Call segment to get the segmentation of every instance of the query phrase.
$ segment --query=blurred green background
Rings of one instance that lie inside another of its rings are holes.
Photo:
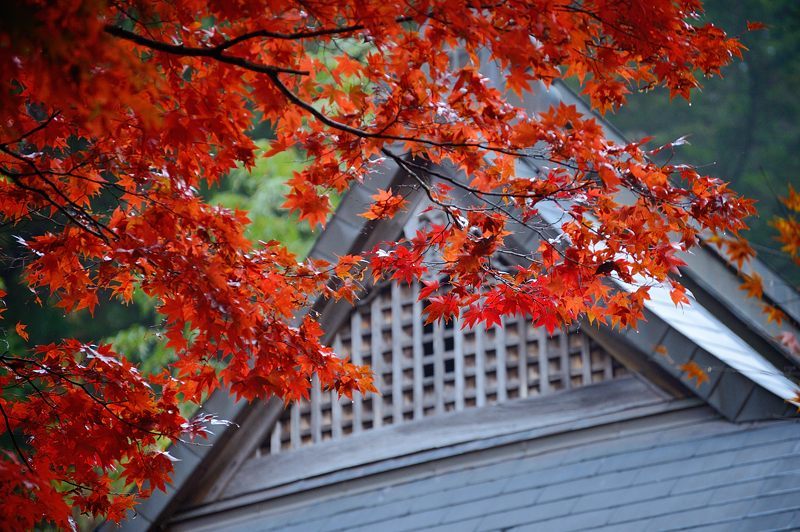
[[[747,236],[759,253],[759,257],[796,286],[800,283],[800,272],[781,252],[769,222],[774,216],[786,214],[777,197],[785,196],[788,184],[800,187],[800,66],[800,2],[793,0],[748,0],[742,1],[706,0],[707,20],[721,27],[730,35],[738,36],[747,48],[743,61],[736,61],[722,72],[724,77],[703,80],[703,89],[693,93],[691,104],[680,98],[670,101],[668,93],[660,90],[632,95],[627,106],[608,118],[631,140],[654,135],[653,146],[659,146],[686,135],[690,144],[678,148],[673,160],[697,165],[704,172],[731,182],[733,189],[757,201],[759,215],[749,220],[751,228]],[[766,23],[766,30],[746,32],[747,21]]]

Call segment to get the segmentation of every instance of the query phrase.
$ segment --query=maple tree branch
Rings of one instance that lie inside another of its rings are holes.
[[[56,405],[52,403],[50,399],[45,396],[43,392],[35,383],[31,377],[19,372],[13,365],[9,364],[3,360],[3,364],[8,368],[16,375],[20,378],[24,379],[34,390],[44,403],[50,406],[59,422],[61,421],[59,415]],[[5,359],[5,354],[0,358]]]
[[[542,200],[551,196],[555,193],[564,192],[574,192],[588,187],[588,183],[573,187],[563,187],[555,190],[551,193],[547,194],[522,194],[510,192],[500,192],[484,191],[465,184],[455,178],[434,170],[411,160],[407,160],[406,163],[419,169],[430,175],[451,183],[455,186],[473,194],[479,197],[480,195],[497,197],[501,198],[506,197],[524,199],[535,199]]]
[[[5,143],[0,143],[0,146],[6,147],[12,144],[16,144],[40,131],[49,125],[56,117],[60,115],[60,111],[54,111],[46,120],[42,122],[37,126],[23,134],[16,139]]]
[[[473,148],[520,157],[530,157],[527,153],[512,149],[496,146],[489,146],[480,142],[456,142],[436,141],[431,139],[401,135],[388,135],[384,133],[388,125],[379,132],[372,132],[348,125],[329,117],[295,94],[279,79],[278,74],[310,75],[310,71],[304,71],[271,65],[266,65],[252,62],[240,57],[227,55],[222,53],[234,39],[213,47],[190,47],[183,45],[175,45],[148,38],[110,24],[103,29],[109,34],[161,52],[188,57],[205,57],[267,75],[279,91],[293,103],[305,110],[327,126],[346,132],[361,138],[372,138],[396,141],[410,142],[442,148]],[[248,34],[244,34],[235,44],[249,38]],[[412,21],[414,17],[401,17]],[[261,32],[255,31],[253,36]],[[354,27],[353,31],[360,28]]]
[[[519,157],[531,157],[527,153],[503,147],[491,146],[478,142],[454,142],[438,141],[421,137],[414,137],[398,135],[387,135],[382,132],[372,132],[348,125],[331,118],[318,110],[311,104],[298,96],[287,87],[280,79],[276,71],[266,73],[279,91],[292,103],[306,111],[325,125],[356,136],[362,138],[367,138],[416,143],[441,148],[474,148]]]
[[[403,158],[393,153],[385,148],[384,147],[381,151],[393,160],[410,175],[412,176],[423,189],[431,202],[439,206],[453,223],[455,223],[457,227],[461,228],[461,223],[455,215],[450,211],[457,206],[444,203],[436,198],[435,198],[429,183],[428,183],[408,166]]]
[[[95,236],[107,242],[108,238],[101,233],[87,226],[83,223],[67,209],[53,200],[48,193],[39,188],[22,183],[19,175],[12,172],[5,168],[0,167],[0,173],[8,178],[18,187],[41,196],[47,203],[56,208],[56,210],[62,213],[77,226]]]
[[[302,31],[291,33],[283,33],[266,30],[255,30],[227,40],[213,47],[213,49],[224,50],[234,46],[242,42],[259,37],[280,40],[297,40],[321,37],[343,35],[367,29],[365,25],[360,24],[334,28],[322,28],[315,30]],[[414,21],[416,17],[406,16],[394,18],[394,22],[399,24]]]
[[[82,228],[106,242],[108,242],[108,237],[102,232],[105,230],[114,237],[116,236],[107,226],[96,219],[85,209],[70,198],[50,180],[45,176],[44,172],[37,167],[31,160],[9,149],[4,146],[0,145],[0,151],[22,162],[31,168],[34,173],[51,188],[59,196],[67,202],[79,215],[87,220],[96,230],[91,229],[80,222],[63,206],[53,201],[47,193],[34,187],[27,188],[30,191],[37,192],[41,195],[50,203],[56,207]],[[26,188],[19,180],[19,175],[4,168],[0,168],[4,174],[8,176],[15,184],[21,188]]]
[[[212,58],[220,62],[237,66],[260,73],[269,74],[278,72],[299,75],[309,75],[311,72],[277,66],[255,63],[240,57],[223,54],[224,49],[218,49],[214,47],[190,47],[182,45],[175,45],[151,39],[111,24],[105,26],[104,31],[111,35],[160,52],[187,57],[205,57]]]
[[[542,242],[545,242],[565,260],[579,266],[590,268],[592,265],[586,265],[572,258],[568,257],[566,253],[557,246],[549,242],[547,235],[543,233],[543,229],[536,228],[513,214],[512,212],[492,201],[478,196],[481,192],[472,192],[479,200],[488,204],[491,208],[469,208],[445,203],[433,197],[433,193],[429,184],[412,170],[409,166],[409,162],[385,148],[380,151],[391,158],[419,183],[425,191],[430,201],[442,208],[448,217],[453,220],[458,227],[462,226],[455,216],[451,213],[451,209],[456,208],[462,211],[487,212],[497,211],[501,213],[511,220],[517,223],[538,235]],[[417,167],[427,172],[427,168],[421,165],[417,165]],[[466,190],[471,191],[470,187],[465,187]]]
[[[92,492],[99,491],[96,489],[88,486],[73,482],[64,478],[60,478],[59,481],[63,482],[77,489],[69,491],[72,492],[79,490],[84,490]],[[113,495],[129,495],[124,492],[111,491],[105,492],[105,489],[104,492]]]
[[[133,428],[152,435],[159,436],[169,437],[169,435],[149,430],[123,418],[112,410],[108,405],[116,403],[105,401],[97,396],[89,389],[87,385],[72,379],[66,374],[56,371],[49,367],[34,360],[4,355],[0,355],[0,360],[8,360],[20,363],[27,363],[38,367],[49,374],[80,388],[86,394],[96,403],[111,414],[117,420]]]
[[[606,20],[596,13],[572,4],[573,5],[564,5],[555,7],[555,9],[578,14],[582,14],[598,22],[602,25],[606,26],[628,37],[636,39],[642,39],[649,44],[657,47],[661,47],[657,43],[640,35],[618,26]]]
[[[16,452],[26,467],[31,473],[35,474],[35,472],[25,456],[22,451],[11,428],[10,421],[8,416],[3,406],[2,401],[0,401],[0,412],[3,416],[6,428]]]

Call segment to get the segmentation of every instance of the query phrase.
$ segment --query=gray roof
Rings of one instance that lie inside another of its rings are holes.
[[[574,424],[528,439],[495,445],[492,452],[479,449],[402,467],[400,474],[392,469],[317,486],[307,485],[301,490],[211,515],[185,515],[174,524],[175,530],[290,531],[378,530],[385,532],[407,530],[571,530],[593,528],[613,530],[667,530],[699,527],[710,530],[797,529],[800,525],[800,424],[787,420],[737,425],[727,421],[698,401],[663,400],[663,411],[582,426]],[[543,408],[557,396],[529,400],[531,409]],[[592,407],[586,407],[589,420],[595,416]],[[592,393],[585,390],[561,394]]]

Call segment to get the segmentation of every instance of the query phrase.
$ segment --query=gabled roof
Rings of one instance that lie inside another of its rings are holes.
[[[692,396],[731,421],[761,420],[789,415],[794,408],[784,402],[793,395],[793,384],[782,375],[794,373],[795,363],[772,338],[778,331],[738,289],[736,274],[726,260],[710,248],[701,248],[687,257],[682,280],[692,291],[696,300],[684,311],[666,307],[655,297],[638,331],[617,332],[582,324],[592,337],[627,366],[663,391],[641,391],[641,384],[627,384],[638,389],[639,397],[626,396],[634,410],[639,401],[652,400],[667,412],[687,404],[681,397]],[[126,530],[145,530],[157,527],[170,517],[189,495],[194,500],[212,500],[243,496],[226,490],[232,477],[243,474],[241,467],[271,429],[283,409],[279,401],[250,405],[235,401],[223,391],[215,392],[202,409],[236,422],[240,428],[220,426],[205,446],[175,445],[170,451],[177,459],[173,481],[166,493],[158,493],[138,507],[138,516],[123,523]],[[409,211],[395,219],[373,222],[357,215],[366,209],[377,190],[411,183],[393,161],[385,161],[365,182],[352,187],[310,253],[311,257],[333,261],[340,255],[357,253],[385,240],[395,240],[424,206],[425,198],[421,191],[411,195]],[[477,450],[476,440],[493,447],[517,444],[501,439],[509,434],[527,434],[528,440],[536,435],[520,430],[507,431],[498,427],[494,436],[443,443],[446,450],[427,455],[432,449],[406,449],[395,456],[412,456],[422,461],[456,457],[462,445]],[[800,323],[800,309],[794,291],[756,260],[753,266],[765,278],[765,294],[793,319]],[[542,89],[524,103],[533,110],[543,110],[559,100],[590,112],[579,99],[563,85],[555,84],[549,91]],[[319,301],[315,307],[325,331],[335,332],[350,312],[345,302]],[[316,489],[313,479],[341,472],[339,480],[355,481],[343,472],[370,473],[352,464],[330,471],[303,470],[302,478],[284,479],[284,487]],[[678,366],[692,360],[709,371],[709,381],[696,388]],[[536,418],[536,409],[548,407],[529,399],[523,406],[532,409],[527,417],[523,408],[513,411],[522,421]],[[521,230],[512,236],[523,250],[535,244],[536,235]],[[568,394],[591,393],[593,403],[605,401],[599,392],[617,389],[610,386],[589,392],[572,391]],[[610,138],[621,141],[620,135],[605,124]],[[376,456],[373,461],[384,464],[393,457]],[[394,467],[412,467],[412,462],[394,462]],[[261,497],[277,486],[262,486]],[[601,426],[604,414],[594,411]],[[294,474],[288,470],[277,473],[278,477]],[[465,417],[461,424],[474,423]],[[712,416],[707,406],[703,415]]]

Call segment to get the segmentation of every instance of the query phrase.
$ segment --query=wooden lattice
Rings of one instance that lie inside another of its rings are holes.
[[[334,336],[333,345],[335,352],[350,356],[354,362],[368,364],[373,368],[381,395],[357,396],[352,400],[337,399],[314,383],[310,400],[295,404],[283,414],[259,453],[275,453],[388,425],[409,422],[427,417],[581,386],[614,378],[625,374],[625,369],[584,333],[575,328],[549,336],[543,328],[534,328],[528,319],[506,319],[503,327],[461,329],[460,322],[424,325],[422,314],[423,303],[417,300],[419,287],[393,283],[377,292],[376,296],[352,312],[349,323]]]

